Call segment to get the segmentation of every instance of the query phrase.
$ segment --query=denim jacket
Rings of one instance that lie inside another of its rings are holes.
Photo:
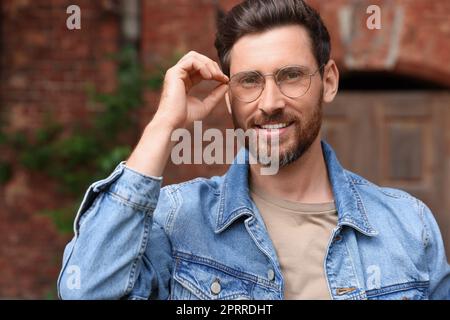
[[[88,189],[74,222],[75,236],[65,248],[62,268],[58,281],[59,296],[63,299],[283,299],[284,280],[273,244],[258,210],[249,195],[248,182],[248,150],[242,149],[238,155],[245,158],[245,164],[234,162],[224,176],[197,179],[161,188],[162,178],[148,177],[129,169],[123,161],[108,178],[94,183]],[[332,233],[324,257],[323,267],[329,290],[330,298],[338,300],[349,299],[450,299],[450,273],[440,232],[432,213],[421,201],[402,191],[380,187],[342,168],[330,146],[322,141],[322,146],[338,214],[338,223]]]

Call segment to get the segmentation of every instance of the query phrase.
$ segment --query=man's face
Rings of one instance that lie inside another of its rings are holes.
[[[266,143],[258,143],[258,150],[249,149],[253,154],[264,149],[270,150],[270,137],[274,134],[279,134],[279,166],[282,167],[298,159],[311,145],[318,136],[321,126],[322,114],[323,86],[319,71],[311,78],[311,82],[308,92],[299,98],[289,98],[280,91],[273,77],[265,77],[266,82],[264,90],[258,99],[249,103],[240,101],[230,94],[232,116],[235,128],[248,129],[255,129],[259,135],[263,135],[268,138]],[[319,67],[312,53],[311,41],[305,29],[301,26],[293,25],[280,27],[262,33],[246,35],[237,41],[231,51],[230,77],[242,71],[258,71],[263,74],[272,74],[285,66],[298,65],[305,67],[309,74],[314,73]],[[288,126],[277,130],[266,129],[262,127],[271,124],[283,124]]]

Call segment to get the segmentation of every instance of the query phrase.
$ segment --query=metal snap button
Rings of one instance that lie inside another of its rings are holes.
[[[267,274],[269,281],[273,281],[275,278],[275,273],[273,269],[269,269],[267,273]]]
[[[220,293],[221,289],[221,287],[219,279],[215,279],[213,283],[211,285],[210,289],[212,294],[217,295]]]

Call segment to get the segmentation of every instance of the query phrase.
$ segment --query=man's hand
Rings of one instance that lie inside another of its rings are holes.
[[[191,51],[180,59],[176,65],[171,68],[166,72],[162,94],[159,106],[153,121],[164,121],[166,125],[173,129],[190,126],[194,121],[204,119],[220,101],[226,93],[228,87],[227,84],[229,80],[227,76],[223,74],[219,66],[216,62],[205,56],[194,51]],[[221,83],[203,100],[187,95],[192,88],[203,80],[214,80]]]
[[[195,121],[204,119],[220,101],[228,90],[228,77],[223,74],[216,62],[201,54],[191,51],[180,59],[178,63],[166,72],[163,89],[158,109],[153,119],[147,126],[138,144],[131,155],[126,164],[129,168],[133,169],[143,174],[154,176],[161,176],[173,145],[170,138],[174,129],[187,127]],[[189,91],[196,85],[205,80],[213,80],[221,82],[205,99],[201,100],[189,95]]]

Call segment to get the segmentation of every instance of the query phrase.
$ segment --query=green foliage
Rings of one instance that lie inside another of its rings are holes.
[[[79,202],[75,203],[75,202],[67,207],[56,209],[47,209],[39,211],[38,214],[46,215],[51,218],[57,230],[62,234],[69,234],[73,232],[73,228],[74,214],[75,214],[79,204]]]
[[[11,171],[12,171],[10,163],[9,163],[5,161],[0,161],[0,184],[2,184],[8,181],[11,177],[12,173]]]
[[[44,294],[44,298],[42,299],[47,300],[58,300],[58,296],[56,286],[54,289],[50,290],[49,290]]]

